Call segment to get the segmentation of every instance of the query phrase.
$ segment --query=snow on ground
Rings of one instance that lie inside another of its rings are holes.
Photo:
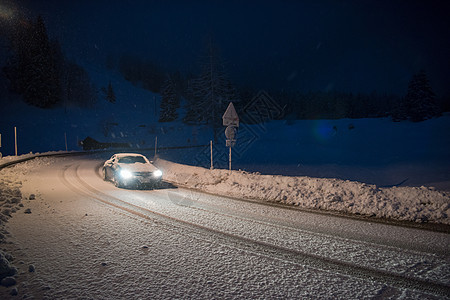
[[[29,152],[31,153],[15,156],[9,156],[1,157],[0,160],[0,169],[9,165],[13,165],[14,164],[32,159],[38,157],[44,157],[53,156],[64,155],[70,153],[75,154],[79,152],[69,151],[48,151],[50,152],[40,153],[35,153]]]
[[[2,171],[0,178],[0,244],[5,243],[6,242],[8,233],[5,228],[6,224],[13,214],[22,209],[23,209],[21,188],[22,184],[17,175],[9,169]],[[0,285],[6,286],[15,285],[15,278],[11,276],[16,275],[17,270],[13,263],[14,257],[6,251],[0,250]],[[11,293],[14,294],[14,293],[11,289]],[[5,159],[0,159],[4,161]]]
[[[338,274],[334,274],[322,269],[273,258],[212,241],[202,233],[180,233],[180,229],[162,222],[148,221],[118,212],[68,189],[60,180],[59,170],[73,162],[71,158],[38,158],[1,171],[1,179],[10,183],[13,189],[23,181],[21,200],[25,206],[10,220],[11,244],[1,246],[15,250],[18,256],[13,261],[18,270],[16,286],[0,287],[0,297],[7,299],[16,294],[20,298],[53,299],[174,299],[187,298],[191,299],[258,298],[290,298],[303,297],[359,299],[376,297],[386,289],[385,284]],[[388,291],[396,296],[414,297],[425,296],[410,290],[395,289]],[[31,213],[24,213],[27,208]],[[55,184],[49,185],[48,180]]]
[[[159,159],[154,162],[164,173],[164,179],[183,186],[221,195],[241,198],[283,203],[310,209],[318,209],[383,218],[417,222],[430,222],[446,224],[450,224],[450,193],[426,187],[403,187],[379,188],[373,185],[352,181],[336,179],[314,178],[301,176],[262,175],[258,173],[250,173],[243,171],[232,171],[217,169],[211,170],[199,167],[183,165]]]
[[[155,162],[164,172],[164,179],[180,185],[216,194],[241,198],[275,202],[298,206],[303,208],[324,210],[375,217],[417,222],[428,222],[450,224],[450,192],[437,190],[433,187],[393,187],[387,188],[361,182],[331,178],[318,178],[303,176],[263,175],[257,172],[233,171],[218,169],[210,170],[204,168],[175,163],[158,158]],[[12,156],[0,158],[0,165],[11,162],[37,156],[45,156],[55,154],[63,154],[67,152],[60,151],[40,154],[29,154],[16,157]],[[12,179],[6,179],[6,182],[16,190],[11,193],[21,192],[17,187],[21,185]],[[3,203],[16,200],[6,200],[8,193],[3,193]]]
[[[24,208],[24,200],[34,201],[36,198],[36,194],[30,194],[25,197],[22,193],[22,181],[26,181],[26,175],[34,168],[44,165],[48,165],[53,158],[46,157],[52,155],[60,155],[68,152],[61,152],[34,153],[30,153],[18,156],[8,156],[0,158],[0,168],[1,172],[0,181],[0,243],[8,243],[9,232],[5,228],[8,221],[16,212],[23,211],[26,215],[31,213],[30,208]],[[13,265],[15,257],[6,251],[0,250],[0,285],[8,287],[15,285],[16,280],[13,276],[17,274],[17,268]],[[22,162],[18,168],[7,168],[5,167],[18,162]],[[17,288],[13,288],[10,293],[13,297],[17,292]],[[43,157],[39,160],[29,161],[36,157]],[[30,266],[28,270],[33,270],[35,266]]]
[[[2,169],[2,166],[4,166],[15,161],[26,159],[33,156],[31,153],[26,155],[18,156],[19,157],[12,156],[8,157],[4,157],[0,159],[0,168],[1,172],[0,181],[0,241],[4,241],[6,232],[4,230],[4,226],[8,220],[8,219],[12,217],[12,214],[19,210],[23,207],[22,200],[22,195],[21,191],[22,183],[17,172],[13,172],[11,168],[6,168]]]
[[[388,119],[271,121],[263,124],[247,125],[242,123],[237,136],[238,142],[233,151],[233,167],[244,171],[211,170],[194,166],[209,166],[209,148],[198,148],[157,152],[161,158],[156,162],[165,172],[165,179],[188,187],[229,196],[290,204],[305,208],[318,209],[410,221],[449,224],[450,202],[450,134],[450,115],[418,123],[405,122],[395,123]],[[102,98],[93,108],[62,107],[46,110],[28,106],[17,96],[7,93],[6,86],[0,86],[0,133],[2,137],[2,153],[7,156],[14,153],[14,126],[17,126],[19,154],[30,153],[17,157],[9,156],[0,159],[0,165],[34,156],[31,152],[66,150],[66,139],[68,150],[81,150],[78,142],[89,136],[104,142],[125,142],[134,147],[128,151],[142,152],[139,149],[152,148],[158,136],[158,146],[193,146],[207,144],[212,137],[210,128],[203,126],[188,126],[182,123],[183,111],[177,121],[165,124],[157,123],[160,97],[128,82],[119,74],[98,66],[84,65],[98,88],[106,86],[111,80],[118,100],[114,105]],[[23,203],[33,206],[40,202],[30,200],[30,192],[23,194],[21,187],[31,169],[52,162],[47,157],[27,162],[16,168],[4,168],[0,172],[0,239],[7,235],[3,227],[15,212],[24,212],[30,207],[22,207]],[[216,167],[226,167],[228,153],[223,136],[214,146]],[[120,265],[116,262],[108,262],[105,266],[91,258],[102,275],[109,266]],[[10,267],[11,256],[0,252],[0,265]],[[109,247],[98,245],[98,249],[107,257]],[[88,290],[79,293],[86,298],[97,296]],[[133,241],[130,251],[140,251],[140,244]],[[115,240],[115,236],[108,236],[107,241]],[[86,287],[91,278],[86,275]],[[401,183],[401,187],[387,187]],[[76,227],[68,236],[73,237]],[[120,240],[127,240],[127,233]],[[120,217],[113,222],[121,223]],[[105,226],[110,220],[100,225]],[[166,295],[176,297],[181,295]]]

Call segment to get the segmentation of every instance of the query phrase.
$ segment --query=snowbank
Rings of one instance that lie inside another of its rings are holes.
[[[11,170],[7,169],[8,170],[2,170],[0,181],[0,244],[5,243],[6,241],[6,237],[8,233],[5,228],[6,224],[13,214],[23,207],[22,200],[22,194],[20,189],[22,185],[22,182],[16,178]],[[0,250],[0,285],[8,286],[8,276],[12,276],[17,273],[17,269],[12,265],[13,257],[11,254]],[[0,159],[0,170],[1,168],[1,164],[7,161],[11,162],[15,159],[9,158]]]
[[[9,156],[1,157],[0,160],[0,168],[5,167],[12,164],[22,161],[26,160],[31,159],[37,156],[37,154],[34,154],[30,152],[31,153],[17,156]]]
[[[6,232],[4,229],[5,224],[11,216],[14,213],[18,210],[23,206],[21,203],[22,199],[22,195],[20,189],[22,185],[22,182],[11,175],[13,173],[9,170],[2,170],[2,176],[0,179],[0,243],[4,240]]]
[[[164,179],[179,185],[204,191],[227,196],[283,203],[310,209],[318,209],[376,217],[418,222],[428,222],[450,224],[449,216],[450,212],[450,194],[426,187],[405,187],[379,188],[375,185],[371,185],[354,181],[336,179],[314,178],[304,176],[300,177],[294,177],[275,175],[262,175],[258,173],[250,173],[242,171],[232,171],[217,169],[213,170],[174,163],[165,160],[159,159],[154,163],[164,171]]]
[[[33,153],[31,152],[27,154],[16,156],[11,156],[1,157],[0,160],[0,169],[17,163],[22,162],[39,157],[59,156],[84,154],[86,152],[76,151],[50,151],[48,152],[42,153],[36,152],[38,153]]]

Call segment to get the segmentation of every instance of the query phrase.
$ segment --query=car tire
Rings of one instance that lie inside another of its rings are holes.
[[[126,186],[120,178],[117,178],[117,176],[114,176],[114,185],[119,188],[125,188]]]
[[[115,176],[114,179],[114,185],[119,188],[123,188],[124,186],[121,180]]]
[[[106,170],[105,168],[102,168],[102,177],[104,181],[105,181],[109,180],[107,179]]]
[[[119,188],[121,187],[121,185],[118,179],[114,179],[114,185]]]
[[[123,187],[121,186],[123,185],[119,182],[121,181],[115,180],[114,183],[115,186],[119,188]]]

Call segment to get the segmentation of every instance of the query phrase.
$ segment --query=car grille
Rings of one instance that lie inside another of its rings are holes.
[[[137,177],[150,177],[152,176],[152,172],[134,172],[134,175]]]

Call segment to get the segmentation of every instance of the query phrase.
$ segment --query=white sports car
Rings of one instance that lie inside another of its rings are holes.
[[[160,185],[162,178],[162,172],[149,161],[144,155],[131,153],[118,153],[120,154],[115,154],[108,160],[104,164],[102,170],[102,176],[105,181],[111,181],[118,187],[124,187],[150,185],[154,187]]]

